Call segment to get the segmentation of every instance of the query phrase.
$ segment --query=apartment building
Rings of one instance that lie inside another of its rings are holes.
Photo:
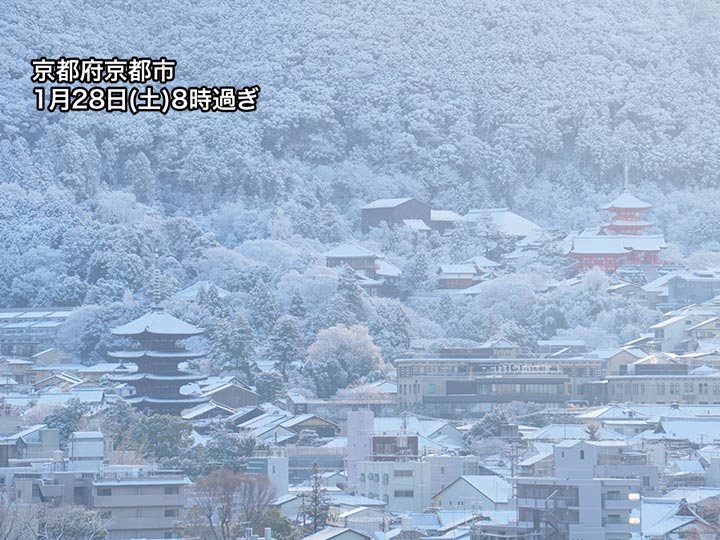
[[[550,539],[585,540],[629,540],[640,532],[640,519],[635,515],[639,510],[643,480],[639,478],[621,478],[602,476],[598,474],[612,474],[612,468],[602,468],[603,454],[600,445],[587,441],[565,441],[556,445],[554,449],[555,472],[553,477],[520,477],[515,479],[519,526],[531,528],[543,538]]]
[[[427,459],[422,456],[420,439],[431,440],[433,433],[422,435],[425,430],[415,419],[404,417],[397,424],[394,419],[383,418],[375,419],[371,411],[348,412],[347,431],[348,436],[346,468],[349,488],[355,493],[369,498],[383,501],[387,510],[393,512],[420,512],[431,506],[434,492],[433,470],[442,472],[438,477],[449,483],[452,471],[461,466],[462,461],[447,464]],[[444,422],[431,422],[434,433],[443,434]],[[439,436],[452,438],[453,433],[449,432]]]
[[[133,538],[172,538],[179,537],[175,529],[176,523],[184,517],[184,510],[187,497],[185,490],[191,483],[188,478],[175,475],[151,475],[137,478],[129,477],[102,477],[92,481],[91,486],[90,507],[98,511],[109,533],[109,540]]]
[[[116,540],[136,538],[160,539],[177,538],[176,523],[183,519],[187,498],[186,489],[191,483],[188,478],[172,472],[146,471],[136,467],[107,467],[101,471],[89,472],[60,470],[40,471],[35,470],[15,471],[13,481],[12,498],[20,504],[48,502],[57,506],[68,505],[79,505],[97,511],[108,533],[107,540]]]
[[[381,500],[386,503],[386,510],[392,512],[402,512],[421,511],[431,506],[432,502],[431,475],[431,463],[412,458],[395,461],[364,461],[357,464],[358,478],[352,487],[356,492],[372,499]]]
[[[28,357],[52,347],[58,331],[71,314],[74,308],[49,308],[34,308],[0,309],[0,354],[15,357]]]

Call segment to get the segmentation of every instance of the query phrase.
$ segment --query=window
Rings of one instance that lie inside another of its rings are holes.
[[[394,473],[394,477],[413,477],[413,470],[395,470]]]
[[[177,509],[165,509],[164,512],[164,517],[169,518],[175,518],[179,516],[179,510]]]
[[[394,497],[397,498],[413,498],[414,496],[414,491],[412,490],[398,490],[394,491]]]
[[[164,494],[167,495],[175,495],[179,494],[179,487],[165,487],[164,490]]]
[[[584,450],[580,450],[580,459],[583,460],[585,459],[585,454]]]
[[[110,511],[103,511],[99,513],[99,517],[102,519],[108,519],[112,517],[112,512]]]
[[[97,496],[111,496],[112,494],[112,488],[106,487],[100,487],[98,488],[97,489]]]

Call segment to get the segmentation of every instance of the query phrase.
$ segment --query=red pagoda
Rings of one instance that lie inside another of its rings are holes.
[[[651,205],[639,199],[626,190],[603,209],[613,213],[610,223],[606,224],[602,226],[602,231],[608,234],[631,235],[639,235],[645,229],[651,226],[652,222],[644,221],[643,214],[651,208]]]
[[[153,307],[150,312],[133,321],[112,330],[113,335],[132,338],[138,342],[137,350],[112,352],[108,355],[121,361],[134,363],[139,367],[135,373],[110,376],[111,381],[126,383],[135,388],[135,394],[128,398],[128,402],[146,412],[179,415],[183,410],[208,401],[209,398],[180,394],[180,388],[184,385],[204,379],[204,376],[179,369],[178,364],[185,361],[202,357],[205,353],[193,353],[176,343],[184,339],[203,334],[204,330],[181,320],[167,313],[160,307]]]
[[[649,265],[654,266],[660,264],[660,252],[667,247],[662,235],[646,235],[642,232],[653,224],[643,219],[643,214],[650,209],[651,205],[642,201],[626,190],[603,209],[614,213],[609,223],[601,226],[599,230],[592,232],[585,232],[573,238],[572,246],[567,255],[576,261],[577,269],[582,272],[596,267],[608,273],[614,272],[622,265]]]

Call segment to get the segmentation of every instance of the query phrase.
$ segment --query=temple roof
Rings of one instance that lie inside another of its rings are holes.
[[[202,334],[205,330],[180,320],[159,308],[153,310],[138,318],[124,325],[112,329],[112,333],[117,336],[138,336],[144,334],[151,334],[163,336],[192,336]]]
[[[145,358],[160,359],[177,359],[181,361],[187,359],[199,358],[205,355],[206,353],[185,351],[169,352],[149,350],[140,350],[138,351],[113,351],[107,353],[109,357],[122,359],[133,360]]]
[[[331,258],[362,258],[377,257],[374,253],[354,243],[345,243],[334,248],[324,253],[323,256]]]
[[[179,371],[165,374],[155,373],[139,373],[111,375],[108,376],[108,380],[119,382],[129,382],[141,380],[162,381],[193,382],[199,381],[207,378],[203,375]]]
[[[570,254],[607,255],[628,253],[632,251],[659,251],[666,247],[663,237],[658,235],[637,236],[631,235],[591,235],[585,236],[582,235],[574,237]]]
[[[133,396],[125,399],[128,403],[136,405],[140,403],[157,404],[161,405],[166,404],[170,405],[173,404],[185,404],[194,406],[195,405],[209,401],[210,397],[194,397],[172,398],[165,399],[160,397],[138,396]]]
[[[610,203],[602,208],[607,210],[614,209],[647,209],[651,208],[651,205],[639,199],[627,191],[624,191]]]
[[[654,223],[640,220],[614,220],[609,223],[601,225],[601,228],[616,227],[630,227],[643,228],[652,226]]]

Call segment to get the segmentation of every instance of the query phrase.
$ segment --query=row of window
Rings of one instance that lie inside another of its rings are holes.
[[[666,383],[657,382],[655,386],[656,395],[666,395],[666,391],[670,395],[680,395],[681,391],[685,394],[695,394],[696,383],[692,382],[678,383],[680,382]],[[610,385],[610,394],[639,395],[644,395],[646,392],[646,383],[628,383],[623,384]],[[720,395],[720,383],[715,383],[699,382],[697,385],[697,393],[700,395]]]
[[[412,478],[414,475],[414,470],[395,470],[393,475],[397,478]],[[368,473],[367,480],[373,482],[380,482],[380,473]],[[382,480],[384,484],[387,484],[389,480],[389,476],[386,472],[382,476]],[[367,479],[365,473],[360,473],[360,481],[363,482]]]
[[[179,509],[164,509],[164,518],[178,518],[180,514]],[[112,511],[108,510],[99,513],[100,518],[104,519],[108,519],[112,518]],[[138,508],[136,513],[136,517],[142,517],[143,509]]]
[[[97,487],[96,492],[97,496],[112,496],[112,487]],[[164,495],[178,495],[180,492],[179,486],[164,487]],[[138,487],[135,494],[142,494],[142,487]]]

